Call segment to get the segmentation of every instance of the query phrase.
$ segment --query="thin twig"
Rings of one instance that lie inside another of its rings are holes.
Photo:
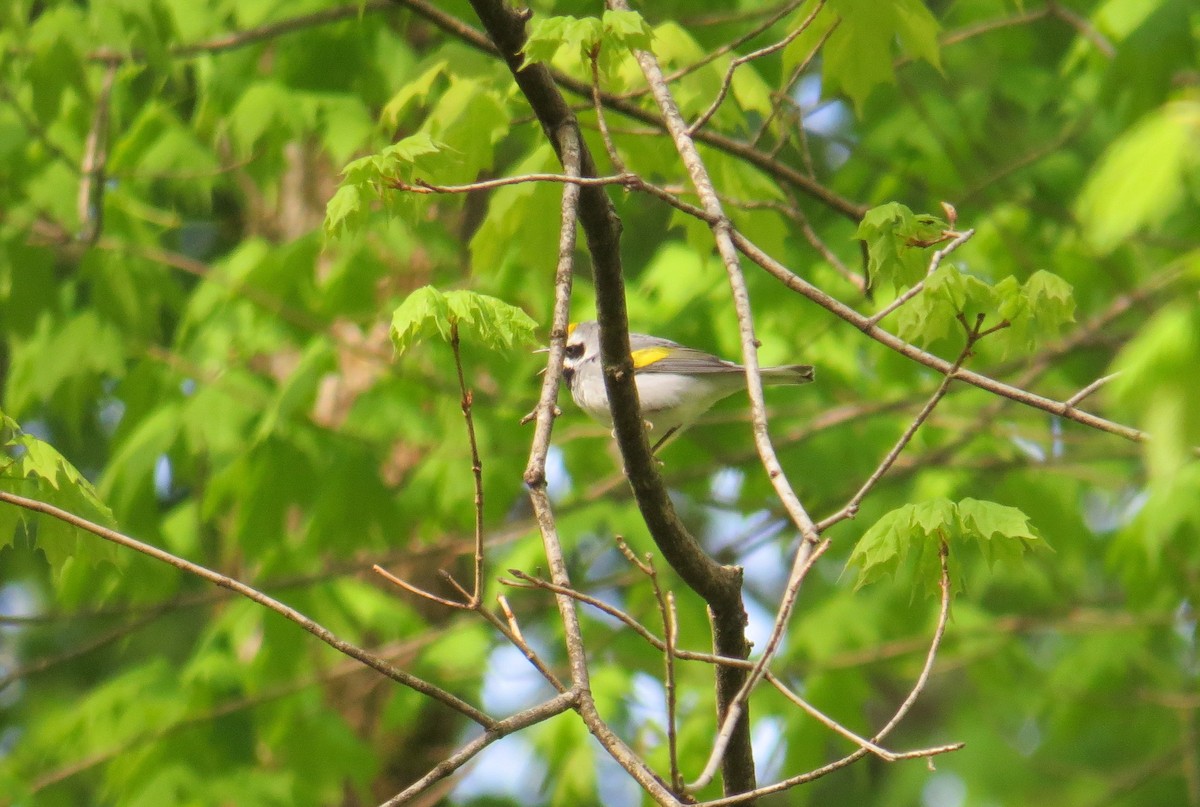
[[[740,47],[765,31],[803,4],[807,0],[792,0],[773,11],[768,9],[760,13],[769,14],[765,21],[733,40],[713,49],[696,61],[676,70],[664,77],[667,82],[672,83],[696,71]],[[621,94],[621,98],[630,99],[640,97],[651,91],[647,87]]]
[[[666,670],[667,728],[669,759],[672,788],[677,793],[683,793],[684,784],[678,758],[677,713],[677,692],[674,663],[678,638],[678,620],[674,592],[668,590],[663,612],[665,647],[664,657]]]
[[[612,138],[605,115],[601,96],[599,63],[599,47],[598,45],[589,53],[592,78],[592,98],[593,110],[596,116],[597,126],[606,152],[615,169],[619,175],[625,175],[627,171],[624,162],[619,153]]]
[[[960,233],[951,233],[954,237],[943,247],[934,252],[931,257],[925,277],[920,281],[907,290],[879,312],[866,321],[873,326],[906,303],[922,291],[928,278],[933,275],[940,266],[945,257],[957,249],[975,234],[975,229],[969,229]]]
[[[716,97],[707,109],[687,129],[687,137],[692,137],[712,118],[728,95],[736,69],[744,64],[782,49],[805,31],[824,7],[826,0],[818,0],[815,7],[799,26],[779,41],[732,60],[727,69]]]
[[[490,610],[482,607],[476,609],[479,614],[492,625],[515,646],[517,647],[531,664],[555,690],[561,693],[569,689],[551,670],[548,665],[524,638],[517,621],[506,600],[502,596],[498,598],[505,616],[503,620]]]
[[[625,184],[629,181],[628,177],[621,175],[606,177],[572,177],[568,175],[549,173],[534,173],[523,175],[500,178],[459,185],[437,185],[420,180],[410,183],[396,179],[388,183],[389,187],[402,191],[419,194],[461,194],[488,190],[511,185],[535,182],[546,182],[572,184],[580,186],[600,186],[618,184]]]
[[[977,322],[975,329],[968,333],[966,344],[951,368],[943,377],[941,382],[929,399],[873,472],[842,509],[820,522],[817,526],[822,533],[841,521],[855,516],[863,500],[892,466],[919,428],[928,418],[949,389],[966,359],[971,355],[975,345],[982,336]]]
[[[461,394],[461,407],[466,425],[472,461],[472,470],[474,482],[475,531],[473,579],[473,585],[470,603],[472,607],[478,607],[482,600],[482,584],[484,557],[484,538],[483,531],[484,509],[483,468],[478,446],[472,411],[473,394],[466,386],[460,351],[460,339],[457,323],[452,323],[450,341],[454,357],[457,377]]]
[[[85,150],[80,170],[81,178],[77,200],[77,214],[81,227],[78,239],[80,243],[90,246],[94,245],[102,230],[103,222],[104,195],[106,182],[111,95],[118,68],[117,64],[109,64],[105,69],[100,90],[96,97],[92,121],[85,145]]]
[[[877,744],[886,737],[907,714],[926,685],[944,635],[950,611],[951,591],[948,561],[948,546],[943,541],[939,547],[940,570],[939,584],[941,593],[939,615],[923,668],[910,692],[890,720],[871,738],[871,742]],[[745,793],[700,803],[699,807],[725,807],[736,804],[741,804],[758,797],[787,790],[822,777],[851,764],[871,752],[866,747],[860,747],[857,751],[815,770]],[[929,757],[962,749],[964,743],[955,743],[924,750],[914,756]],[[902,755],[907,758],[913,755]]]
[[[460,602],[439,596],[406,581],[388,571],[376,563],[372,568],[374,572],[396,586],[423,598],[450,608],[461,610],[472,610],[470,603]]]
[[[802,108],[792,100],[792,89],[799,80],[811,62],[841,24],[842,18],[838,17],[824,32],[804,59],[798,64],[776,94],[778,100],[771,112],[763,122],[750,140],[751,145],[758,147],[774,119],[780,114],[779,110],[785,105],[794,106],[797,116],[797,130],[801,143],[801,152],[803,161],[809,176],[815,178],[815,172],[805,133]],[[787,141],[787,137],[781,137],[771,156],[777,156],[779,150]]]
[[[1086,386],[1077,393],[1066,400],[1064,403],[1065,407],[1073,408],[1096,391],[1119,376],[1120,371],[1106,375],[1097,379]]]
[[[619,550],[633,566],[650,580],[664,630],[663,652],[665,669],[664,680],[667,705],[667,717],[666,724],[670,773],[673,791],[681,795],[684,791],[684,784],[679,766],[677,743],[676,711],[675,646],[677,638],[677,625],[675,619],[675,603],[673,593],[662,590],[652,556],[648,552],[644,561],[638,559],[621,536],[616,536],[616,542]]]
[[[25,509],[53,517],[109,541],[141,553],[217,585],[235,592],[281,615],[344,654],[358,660],[393,680],[430,697],[457,711],[485,728],[493,727],[497,721],[452,694],[394,666],[368,651],[339,638],[329,630],[298,611],[248,585],[123,534],[46,503],[0,490],[0,500]]]
[[[441,761],[428,773],[391,799],[383,803],[382,807],[397,807],[404,804],[436,783],[455,772],[493,742],[506,736],[565,712],[575,706],[578,699],[576,691],[568,691],[538,705],[496,722],[481,734]]]

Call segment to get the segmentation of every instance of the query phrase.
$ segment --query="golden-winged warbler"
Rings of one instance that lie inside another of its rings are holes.
[[[655,451],[672,436],[689,426],[714,404],[746,386],[745,371],[743,366],[662,338],[630,332],[630,345],[642,415],[654,430]],[[593,418],[611,426],[611,418],[601,365],[598,322],[584,321],[570,326],[566,343],[563,374],[576,404]],[[808,365],[787,365],[760,369],[763,385],[797,385],[814,381],[813,367]]]

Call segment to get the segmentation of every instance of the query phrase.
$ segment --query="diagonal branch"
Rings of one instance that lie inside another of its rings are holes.
[[[779,41],[732,60],[727,69],[716,97],[707,109],[687,128],[687,134],[693,138],[716,113],[727,96],[732,86],[734,73],[741,65],[783,49],[806,30],[825,6],[825,0],[818,0],[815,7],[803,22]]]
[[[940,570],[940,605],[936,627],[921,671],[908,695],[891,718],[872,738],[872,743],[878,744],[891,732],[908,713],[927,683],[947,626],[950,611],[951,589],[948,561],[948,546],[943,542],[939,547]],[[724,807],[737,804],[745,804],[756,797],[784,791],[815,780],[849,765],[871,752],[868,747],[860,747],[857,751],[815,770],[758,789],[752,792],[700,803],[700,807]],[[926,757],[958,750],[963,747],[962,742],[925,750],[918,755]]]
[[[699,196],[718,251],[726,268],[740,330],[755,443],[761,460],[775,491],[803,538],[795,557],[785,597],[776,618],[774,633],[780,633],[787,622],[800,582],[810,567],[819,539],[814,524],[788,481],[768,436],[766,411],[757,357],[757,346],[748,291],[740,263],[740,257],[732,239],[732,225],[724,213],[720,200],[688,127],[665,80],[657,58],[649,51],[639,50],[634,53],[682,161]],[[721,761],[726,793],[745,792],[756,788],[753,756],[749,740],[749,715],[741,708],[755,679],[741,671],[722,668],[718,673],[718,707],[722,728],[709,765],[699,781],[688,788],[696,789],[715,773],[714,763]],[[749,653],[743,630],[736,640],[732,634],[736,626],[734,619],[720,625],[728,634],[728,646],[718,646],[718,654],[744,657]],[[609,0],[609,7],[619,10],[629,10],[625,0]],[[769,654],[764,654],[761,664],[769,662]],[[714,613],[714,623],[722,616]]]
[[[298,611],[248,585],[123,534],[46,503],[5,492],[0,490],[0,501],[58,519],[106,540],[136,551],[248,598],[298,625],[340,652],[357,660],[397,682],[438,701],[460,713],[485,728],[491,728],[497,721],[450,693],[418,677],[403,671],[368,651],[339,638],[329,630]]]
[[[817,527],[822,532],[845,519],[854,517],[857,513],[862,501],[892,466],[920,427],[928,418],[946,393],[982,335],[979,329],[982,320],[982,316],[973,330],[969,332],[965,346],[950,370],[946,373],[941,382],[932,395],[874,471],[842,509],[820,522]]]
[[[428,773],[391,799],[383,803],[381,807],[398,807],[426,790],[437,782],[449,776],[497,740],[562,713],[573,707],[577,699],[576,691],[568,691],[538,705],[499,721],[440,762]]]

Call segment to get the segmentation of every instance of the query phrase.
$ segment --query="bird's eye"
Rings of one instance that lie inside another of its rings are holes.
[[[574,343],[566,345],[565,350],[565,357],[572,360],[576,360],[582,357],[585,347],[582,343]]]

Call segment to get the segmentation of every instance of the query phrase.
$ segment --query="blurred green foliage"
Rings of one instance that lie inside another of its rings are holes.
[[[562,671],[561,626],[549,595],[497,583],[507,568],[546,568],[521,483],[532,431],[517,426],[536,401],[543,359],[525,345],[548,337],[562,185],[532,182],[465,194],[406,193],[398,185],[450,185],[560,169],[505,64],[401,3],[0,0],[0,490],[50,503],[260,587],[337,632],[501,717],[547,693],[485,624],[379,584],[372,563],[449,597],[438,570],[469,580],[474,489],[453,356],[435,335],[459,320],[483,468],[488,602],[503,592],[537,652]],[[857,733],[872,734],[904,698],[924,659],[935,618],[936,548],[946,538],[958,593],[928,689],[887,744],[897,750],[964,740],[966,749],[926,764],[862,762],[764,804],[1195,804],[1198,659],[1193,611],[1200,579],[1200,229],[1200,18],[1189,0],[1073,0],[1069,2],[830,0],[787,47],[741,66],[699,146],[735,227],[801,276],[869,317],[923,280],[925,288],[880,325],[952,361],[965,345],[959,315],[1009,325],[979,341],[967,367],[1062,402],[1107,374],[1120,373],[1077,405],[1151,433],[1142,446],[956,383],[856,516],[829,531],[833,544],[806,581],[775,671],[807,699]],[[389,799],[470,736],[453,714],[374,675],[262,608],[49,518],[0,502],[0,805],[356,805]],[[818,519],[841,508],[876,467],[941,379],[747,266],[763,363],[813,363],[818,384],[768,392],[772,438],[804,504]],[[689,121],[711,106],[733,57],[782,39],[816,9],[808,0],[729,53],[721,49],[767,20],[776,6],[712,1],[658,4],[638,16],[552,0],[535,3],[529,56],[588,84],[592,67],[580,53],[599,46],[602,87],[646,113],[655,109],[628,47],[653,48]],[[765,636],[796,542],[754,453],[743,399],[733,398],[663,453],[664,473],[684,520],[718,559],[744,565],[753,637]],[[650,196],[615,189],[632,326],[736,359],[740,343],[726,278],[707,227]],[[651,551],[607,432],[562,401],[550,486],[574,584],[662,631],[653,591],[615,549],[614,534]],[[518,784],[500,793],[464,787],[447,804],[638,803],[570,712],[495,746]],[[583,626],[601,715],[666,775],[661,654],[609,618],[584,609]],[[781,778],[821,766],[854,746],[766,690],[753,704],[761,770]],[[643,119],[609,108],[605,118],[626,168],[693,201],[672,142]],[[701,769],[713,735],[711,669],[678,662],[679,740],[685,776]],[[709,649],[705,608],[659,561],[663,584],[677,592],[680,647]],[[567,93],[602,173],[612,173],[590,97]],[[859,223],[809,194],[786,173],[803,175],[871,212]],[[586,255],[579,251],[572,318],[595,316]],[[925,277],[944,231],[976,231]],[[478,29],[466,2],[437,7]],[[105,170],[96,172],[95,134],[106,134]],[[857,588],[848,560],[873,582]]]

